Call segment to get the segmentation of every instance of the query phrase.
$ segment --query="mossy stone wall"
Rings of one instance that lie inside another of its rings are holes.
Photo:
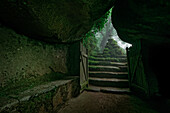
[[[0,106],[0,112],[3,113],[44,113],[53,113],[58,112],[58,111],[65,102],[73,97],[78,96],[80,91],[79,78],[80,77],[74,77],[74,78],[66,80],[56,81],[43,85],[35,87],[35,88],[27,90],[28,91],[23,92],[18,95],[15,96],[18,98],[9,98],[9,99],[5,101],[1,101]]]
[[[68,65],[67,67],[68,62],[67,57],[68,59],[68,53],[69,45],[67,44],[50,44],[35,40],[34,40],[23,35],[18,34],[12,30],[1,26],[0,29],[0,87],[5,87],[6,85],[13,84],[21,80],[33,78],[33,79],[39,77],[55,72],[66,74],[69,73],[68,70]]]

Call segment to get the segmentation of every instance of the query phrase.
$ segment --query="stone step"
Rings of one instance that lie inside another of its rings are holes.
[[[111,66],[98,66],[90,65],[89,67],[89,71],[103,71],[112,72],[117,71],[115,72],[120,71],[120,68],[119,67]]]
[[[128,66],[118,66],[122,72],[128,72]]]
[[[88,91],[101,92],[115,93],[121,94],[120,93],[126,94],[124,93],[129,94],[130,93],[130,89],[128,88],[124,88],[110,87],[102,87],[90,85],[89,86],[86,90]]]
[[[112,72],[98,71],[89,71],[89,77],[103,78],[115,78],[124,79],[128,79],[128,72]]]
[[[127,58],[99,58],[93,57],[89,57],[89,60],[96,61],[104,61],[117,62],[127,62]]]
[[[127,58],[127,56],[125,55],[119,55],[117,56],[111,56],[111,57],[116,58]],[[109,56],[106,55],[106,57],[109,57]],[[104,56],[105,56],[105,55],[104,54]]]
[[[94,65],[98,66],[96,65],[109,66],[126,66],[127,64],[127,62],[117,62],[103,61],[93,61],[89,60],[89,65]]]
[[[129,84],[128,79],[124,79],[110,78],[99,78],[89,77],[89,84],[95,86],[110,87],[126,88],[130,87],[129,86]]]
[[[89,66],[89,71],[101,71],[114,72],[127,72],[127,66],[119,66],[121,67],[113,66],[104,66],[96,65],[98,66],[92,65]]]
[[[92,57],[102,58],[111,57],[110,55],[106,55],[102,54],[100,55],[92,55]],[[119,55],[112,57],[113,58],[127,58],[127,56],[125,55]]]
[[[97,53],[97,55],[103,55],[103,53]]]

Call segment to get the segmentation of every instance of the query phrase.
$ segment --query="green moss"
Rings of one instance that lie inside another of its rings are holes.
[[[117,58],[112,58],[108,57],[104,58],[99,58],[91,56],[90,55],[89,60],[100,61],[114,61],[118,62],[120,60]]]
[[[108,61],[91,61],[90,59],[89,64],[92,65],[110,65],[115,63]]]
[[[20,93],[21,92],[26,91],[24,90],[30,89],[36,86],[43,84],[45,84],[52,81],[63,79],[66,77],[65,74],[53,72],[52,72],[48,74],[43,75],[45,76],[37,77],[38,78],[31,77],[28,79],[21,80],[15,83],[16,84],[12,83],[9,83],[8,86],[7,86],[3,88],[1,86],[0,91],[0,97],[2,97],[7,96],[12,94],[16,95]]]
[[[99,63],[99,61],[88,60],[89,63]]]
[[[89,32],[87,33],[86,34],[83,38],[84,38],[83,40],[83,44],[88,50],[88,54],[90,55],[94,54],[92,55],[99,53],[100,51],[100,43],[101,43],[99,38],[96,37],[95,34],[103,29],[105,24],[108,20],[108,17],[112,15],[111,14],[112,9],[111,9],[103,15],[100,19],[96,20],[93,26]]]
[[[109,53],[104,53],[103,56],[106,57],[110,57],[110,53],[108,52]]]
[[[106,54],[110,56],[110,51],[104,51],[103,53],[104,57]]]
[[[117,42],[113,39],[109,39],[107,44],[106,44],[105,48],[103,52],[104,56],[105,56],[106,53],[108,57],[109,54],[110,57],[114,57],[120,55],[125,55],[125,50],[118,46]]]
[[[44,77],[42,77],[42,80],[45,81],[53,81],[62,79],[66,76],[65,75],[61,73],[52,72],[49,74],[44,75]]]
[[[89,68],[95,68],[96,69],[101,67],[95,66],[89,66]]]
[[[25,113],[32,113],[39,112],[39,108],[43,106],[44,106],[45,111],[51,112],[53,110],[52,107],[53,109],[52,104],[52,99],[55,93],[55,91],[53,90],[49,92],[32,98],[30,100],[23,103],[21,102],[19,107],[16,109]]]

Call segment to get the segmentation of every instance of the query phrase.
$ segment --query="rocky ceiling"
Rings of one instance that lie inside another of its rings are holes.
[[[46,41],[53,42],[71,42],[75,41],[80,40],[83,34],[87,33],[91,28],[94,23],[94,21],[98,19],[108,11],[113,5],[115,0],[0,0],[0,19],[2,23],[11,27],[17,31],[26,35]]]
[[[112,22],[118,33],[119,37],[123,40],[127,42],[133,43],[137,39],[143,39],[166,42],[169,41],[170,34],[169,30],[170,22],[170,13],[169,15],[170,7],[170,1],[166,0],[71,0],[73,1],[67,0],[0,0],[0,19],[2,23],[11,27],[17,31],[26,35],[46,41],[53,42],[71,42],[75,41],[80,40],[82,36],[90,30],[95,21],[107,12],[110,8],[114,6],[112,14]]]
[[[153,41],[161,43],[162,42],[170,42],[170,1],[166,0],[117,0],[115,4],[115,6],[112,12],[112,20],[113,24],[117,31],[121,39],[127,42],[133,43],[136,39],[143,40]]]

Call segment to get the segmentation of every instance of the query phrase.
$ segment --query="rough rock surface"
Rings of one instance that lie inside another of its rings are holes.
[[[76,0],[72,1],[64,0],[1,0],[0,3],[0,20],[1,20],[3,24],[8,25],[12,27],[16,30],[27,35],[43,40],[53,42],[72,42],[78,40],[80,40],[81,36],[89,31],[93,24],[95,20],[99,19],[102,15],[103,15],[112,7],[115,0]]]
[[[22,79],[35,78],[39,76],[43,76],[45,74],[50,73],[53,71],[63,73],[67,73],[68,71],[67,63],[68,45],[55,45],[57,44],[52,45],[34,40],[22,35],[20,35],[16,33],[12,30],[7,28],[1,27],[0,28],[0,87],[5,87],[3,86],[10,85],[8,83],[16,84],[14,83]]]
[[[159,43],[162,42],[166,42],[169,40],[170,34],[169,30],[170,28],[170,17],[169,13],[170,7],[170,1],[164,0],[117,0],[115,4],[115,6],[112,13],[112,20],[113,24],[116,29],[118,33],[118,34],[122,40],[132,43],[137,39],[145,39],[153,41],[159,41]]]
[[[79,77],[70,77],[65,80],[61,80],[50,82],[46,84],[40,85],[22,92],[16,95],[10,95],[8,98],[6,97],[3,99],[4,101],[1,100],[3,98],[0,98],[0,109],[0,113],[20,113],[18,112],[27,113],[55,113],[55,112],[57,113],[58,109],[60,108],[62,104],[73,97],[75,97],[79,94],[80,90],[79,83]]]
[[[168,82],[166,77],[162,77],[162,75],[167,75],[167,71],[166,66],[160,66],[162,65],[169,64],[169,57],[167,52],[169,48],[170,42],[170,31],[169,33],[170,25],[170,17],[169,13],[170,9],[170,1],[164,0],[118,0],[115,2],[115,6],[112,13],[112,21],[115,28],[118,34],[122,40],[132,43],[132,48],[128,51],[129,66],[130,74],[131,72],[129,79],[133,78],[130,84],[134,84],[138,86],[136,87],[131,85],[131,89],[135,92],[141,91],[140,93],[144,91],[148,96],[153,96],[157,94],[167,97],[169,97],[168,89],[167,91],[168,84],[165,84]],[[143,88],[142,91],[139,87]]]

